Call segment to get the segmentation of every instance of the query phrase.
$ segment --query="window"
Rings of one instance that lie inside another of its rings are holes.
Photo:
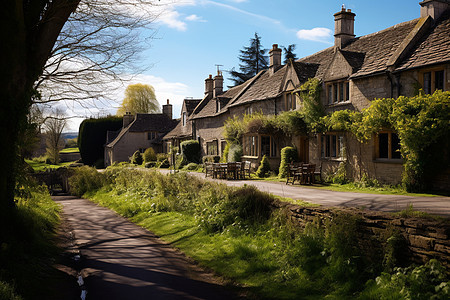
[[[183,112],[182,115],[182,125],[185,126],[186,126],[186,121],[187,119],[186,112]]]
[[[426,94],[431,94],[437,90],[445,90],[445,75],[444,70],[436,70],[434,71],[430,71],[424,72],[420,78],[425,95]]]
[[[286,95],[286,100],[285,104],[286,108],[286,111],[295,110],[296,108],[296,99],[294,95],[290,92],[289,91]]]
[[[257,145],[258,147],[258,136],[256,135],[250,135],[245,137],[244,138],[244,155],[251,156],[258,156]]]
[[[253,113],[252,106],[247,106],[245,109],[245,114],[250,115]]]
[[[349,96],[350,92],[349,81],[340,81],[340,82],[336,82],[328,84],[327,87],[327,92],[328,104],[330,105],[336,103],[347,101],[351,98]]]
[[[150,140],[154,140],[157,136],[157,132],[147,132],[147,139]]]
[[[249,135],[244,137],[243,141],[244,141],[243,151],[245,156],[261,156],[265,155],[269,157],[276,157],[278,154],[278,145],[276,140],[274,137],[267,135]]]
[[[219,141],[215,140],[206,143],[207,149],[207,155],[218,155],[218,142]]]
[[[344,138],[342,134],[334,133],[327,133],[322,135],[321,134],[320,140],[321,148],[320,146],[321,152],[321,158],[341,158],[343,157],[344,143]]]
[[[380,132],[377,136],[375,143],[376,149],[376,158],[381,159],[401,159],[400,146],[400,141],[397,134],[392,132]]]

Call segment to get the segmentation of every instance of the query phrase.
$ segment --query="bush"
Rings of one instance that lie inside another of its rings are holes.
[[[164,159],[163,161],[159,162],[158,161],[156,167],[161,168],[169,168],[170,166],[170,164],[168,159]]]
[[[243,154],[243,151],[242,146],[241,146],[237,144],[233,144],[229,146],[229,151],[227,159],[228,162],[240,162]]]
[[[122,128],[123,123],[122,121],[122,117],[110,116],[110,117],[95,119],[87,119],[82,122],[79,127],[78,146],[83,163],[87,165],[93,165],[98,160],[104,157],[104,147],[107,131],[116,131]]]
[[[86,166],[82,166],[84,167],[75,168],[74,173],[69,179],[70,192],[78,197],[82,197],[85,193],[94,191],[99,189],[106,183],[104,174],[100,173],[94,168]]]
[[[225,149],[223,149],[222,157],[220,158],[220,162],[225,163],[226,163],[228,158],[230,146],[230,142],[229,144],[228,141],[225,147]]]
[[[192,171],[197,170],[199,168],[198,164],[192,163],[190,163],[186,165],[183,168],[183,170]]]
[[[204,155],[202,159],[203,163],[203,164],[208,163],[219,163],[220,161],[220,156],[216,155],[206,155],[205,157]]]
[[[180,144],[181,152],[182,157],[183,155],[183,163],[185,163],[180,166],[181,167],[188,163],[192,162],[197,164],[201,162],[201,150],[199,142],[196,140],[187,140],[189,141],[185,141]]]
[[[263,178],[268,176],[270,171],[270,165],[268,159],[266,155],[264,155],[262,159],[258,169],[255,174],[260,178]]]
[[[156,156],[156,160],[157,162],[161,162],[168,159],[169,157],[170,156],[166,153],[157,153]]]
[[[286,147],[281,150],[281,161],[279,169],[279,178],[283,178],[287,177],[289,170],[289,164],[294,161],[296,161],[298,156],[297,151],[297,149],[293,147]]]
[[[143,158],[139,150],[137,150],[132,156],[130,159],[130,162],[133,164],[138,165],[142,165],[143,161]]]
[[[153,148],[151,147],[150,147],[146,149],[143,154],[143,161],[146,163],[157,160],[157,157],[155,152]]]
[[[147,168],[153,168],[157,166],[158,162],[154,161],[152,161],[144,163],[144,167]]]

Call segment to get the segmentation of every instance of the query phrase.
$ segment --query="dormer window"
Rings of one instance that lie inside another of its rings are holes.
[[[289,92],[287,93],[286,94],[286,99],[285,103],[286,111],[296,110],[296,99],[294,94],[290,92]]]
[[[182,126],[186,126],[187,118],[186,112],[183,112],[182,115]]]
[[[343,102],[349,101],[350,90],[348,81],[336,81],[338,82],[334,82],[327,84],[327,104],[330,105],[338,103]]]

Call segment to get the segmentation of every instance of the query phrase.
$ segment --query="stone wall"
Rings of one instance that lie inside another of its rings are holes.
[[[439,260],[445,267],[450,267],[450,220],[447,219],[437,220],[425,218],[413,218],[397,217],[392,214],[358,209],[340,209],[321,207],[302,207],[297,205],[279,202],[275,205],[280,208],[285,207],[290,215],[291,219],[304,227],[307,223],[319,220],[323,221],[330,220],[339,213],[345,213],[358,216],[360,219],[361,233],[363,238],[368,240],[374,238],[382,240],[383,234],[386,234],[390,230],[395,229],[402,234],[405,239],[408,250],[404,254],[410,262],[423,264],[430,259],[435,258]]]

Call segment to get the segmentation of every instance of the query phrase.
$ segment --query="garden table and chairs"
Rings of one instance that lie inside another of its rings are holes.
[[[205,178],[209,175],[213,178],[224,179],[245,179],[246,177],[250,178],[250,162],[246,161],[247,162],[239,162],[217,163],[205,163]]]
[[[289,166],[287,179],[286,184],[294,184],[296,180],[301,184],[311,184],[315,183],[316,176],[320,176],[321,171],[316,171],[316,164],[304,163],[291,163]]]

